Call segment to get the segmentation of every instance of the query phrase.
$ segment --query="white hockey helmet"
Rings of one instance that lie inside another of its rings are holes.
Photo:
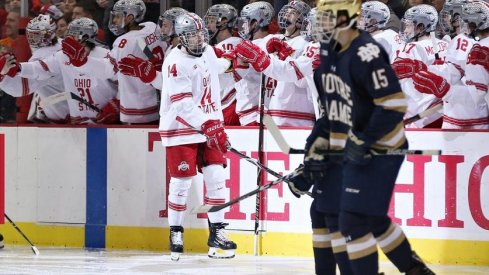
[[[231,29],[235,28],[237,19],[238,17],[238,13],[236,8],[228,4],[215,4],[208,9],[206,14],[204,18],[210,37],[213,38],[219,31],[227,28]],[[223,20],[227,20],[227,22],[224,26],[222,22]]]
[[[240,17],[238,18],[237,23],[238,33],[240,37],[247,40],[252,39],[253,35],[257,31],[261,28],[270,25],[270,24],[274,15],[273,5],[272,7],[270,3],[263,1],[258,1],[244,6],[240,13]]]
[[[444,34],[448,35],[453,37],[459,33],[464,32],[465,28],[464,27],[465,25],[461,19],[461,15],[463,6],[472,0],[446,0],[441,11],[439,15],[439,23]]]
[[[138,23],[143,20],[146,12],[146,8],[145,3],[141,0],[118,0],[114,5],[110,14],[109,23],[109,30],[114,34],[118,36],[127,32],[126,26],[130,23],[127,19],[128,15],[132,15],[134,22]]]
[[[181,15],[176,18],[175,23],[175,33],[179,36],[180,42],[186,49],[190,54],[198,56],[202,54],[205,50],[209,42],[209,36],[203,20],[199,16],[194,13],[187,12]]]
[[[312,28],[316,20],[317,8],[312,8],[309,12],[304,21],[302,25],[300,33],[306,40],[310,41],[313,39],[312,34]]]
[[[281,8],[278,14],[278,21],[280,29],[285,29],[293,24],[294,24],[297,29],[301,29],[304,20],[307,16],[311,8],[309,5],[302,1],[298,0],[292,0]]]
[[[410,42],[415,40],[419,37],[430,33],[435,31],[438,20],[438,14],[436,10],[433,6],[425,4],[420,4],[422,5],[417,5],[410,8],[406,11],[401,21],[400,35],[402,39],[406,42]]]
[[[93,43],[97,34],[98,30],[98,26],[96,22],[92,19],[84,17],[73,20],[67,27],[67,35],[72,36],[80,42],[89,41]]]
[[[175,33],[175,20],[178,16],[187,12],[185,9],[178,7],[174,7],[167,10],[162,14],[160,15],[158,20],[158,24],[160,28],[160,36],[161,40],[165,41],[169,41],[173,38],[177,36]]]
[[[475,32],[485,30],[489,28],[489,5],[487,2],[479,1],[475,1],[465,5],[462,9],[461,19],[467,24],[469,28]]]
[[[53,19],[49,15],[45,15],[41,14],[34,18],[29,21],[26,28],[26,34],[28,41],[29,45],[33,48],[39,48],[49,46],[53,44],[53,40],[56,36],[55,32],[56,30],[56,25]]]
[[[361,0],[319,0],[317,4],[317,11],[316,20],[314,23],[312,30],[315,40],[324,43],[329,44],[333,38],[341,32],[350,28],[354,25],[360,15],[361,5]],[[344,21],[338,22],[338,17],[344,18]]]
[[[370,33],[375,31],[384,29],[387,23],[390,18],[390,11],[387,5],[379,1],[369,1],[362,4],[361,11],[361,15],[358,21],[358,28],[366,31]]]

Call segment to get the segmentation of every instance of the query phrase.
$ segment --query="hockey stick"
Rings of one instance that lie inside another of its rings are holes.
[[[41,98],[40,103],[40,107],[44,109],[45,107],[49,107],[50,106],[66,100],[70,98],[69,93],[71,92],[61,92],[63,93],[59,93],[43,98]]]
[[[276,124],[273,120],[271,116],[267,115],[265,115],[263,119],[263,121],[272,136],[281,150],[283,152],[287,154],[304,154],[306,150],[293,148],[289,146],[280,130]]]
[[[435,32],[430,32],[430,36],[433,48],[434,54],[435,52],[435,58],[436,60],[440,60],[441,59],[439,55],[439,50],[438,45],[436,41],[436,36]]]
[[[443,105],[442,104],[438,104],[436,105],[431,107],[423,111],[416,115],[406,119],[403,121],[405,125],[407,125],[412,123],[429,116],[442,109]]]
[[[265,95],[265,81],[266,77],[262,72],[260,75],[260,83],[259,87],[260,91],[259,114],[259,126],[258,149],[258,163],[262,164],[264,161],[263,142],[264,144],[264,126],[263,121],[264,115],[264,111],[265,103],[264,105]],[[259,241],[258,237],[259,233],[261,208],[261,204],[262,198],[261,193],[256,193],[255,206],[254,234],[254,255],[258,256]],[[263,170],[258,167],[257,174],[257,184],[258,188],[263,185]]]
[[[283,153],[290,154],[304,154],[305,152],[304,150],[292,148],[290,146],[285,140],[280,130],[271,117],[264,120],[265,124],[273,137],[279,146]],[[442,154],[442,150],[421,150],[399,149],[390,149],[392,150],[387,150],[381,153],[377,153],[376,151],[371,151],[372,155],[379,156],[388,156],[411,155],[438,155]],[[331,156],[343,155],[343,152],[333,151],[326,151],[325,154]]]
[[[152,52],[147,45],[143,39],[142,38],[137,40],[138,47],[140,48],[148,59],[152,59],[154,56]]]
[[[70,92],[70,98],[79,102],[85,105],[95,111],[100,113],[102,111],[98,107],[92,104],[86,100],[75,94]]]
[[[241,196],[231,200],[223,204],[217,205],[203,205],[196,207],[192,209],[191,213],[201,213],[216,212],[237,203],[252,196],[270,188],[273,186],[286,181],[302,172],[302,170],[297,169],[291,173],[281,177],[267,184],[259,186],[258,188],[251,191]]]
[[[9,221],[12,225],[22,236],[31,246],[31,248],[33,252],[35,255],[39,255],[40,253],[36,246],[33,244],[14,222],[10,219],[6,213],[4,213],[5,218]]]

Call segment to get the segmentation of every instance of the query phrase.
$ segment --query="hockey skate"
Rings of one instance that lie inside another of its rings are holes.
[[[431,269],[430,270],[418,255],[417,255],[415,251],[412,251],[412,259],[415,264],[411,269],[406,272],[406,275],[435,275],[435,274]]]
[[[207,255],[211,258],[225,259],[229,258],[233,258],[235,255],[235,251],[237,247],[236,243],[228,239],[227,234],[226,236],[225,227],[229,224],[221,223],[210,223],[210,233],[208,241],[209,250]]]
[[[0,233],[0,249],[4,248],[3,237],[2,233],[1,235]]]
[[[183,252],[183,234],[184,230],[182,226],[170,226],[170,235],[169,240],[170,238],[170,244],[171,260],[174,261],[178,261],[180,257],[180,256]]]

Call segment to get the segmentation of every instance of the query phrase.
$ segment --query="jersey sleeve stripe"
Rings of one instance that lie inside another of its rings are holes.
[[[44,61],[40,60],[37,61],[39,62],[41,66],[44,70],[49,72],[50,71],[48,66]]]
[[[467,82],[466,80],[466,85],[473,86],[475,86],[476,89],[481,91],[486,92],[488,91],[488,86],[482,83],[475,82],[470,80],[468,80]]]
[[[181,136],[197,134],[198,133],[197,131],[193,129],[188,128],[186,129],[168,130],[163,131],[159,131],[160,136],[165,138],[170,137]]]
[[[398,148],[406,142],[406,139],[404,131],[404,124],[401,120],[396,126],[393,130],[384,136],[373,145],[372,144],[372,148],[377,149],[385,149]]]
[[[185,98],[191,98],[193,97],[192,93],[179,93],[181,94],[172,95],[170,98],[171,102],[174,103]]]
[[[382,97],[374,99],[374,104],[375,104],[382,107],[387,110],[391,110],[404,113],[407,109],[407,102],[404,94],[401,91],[399,92]]]

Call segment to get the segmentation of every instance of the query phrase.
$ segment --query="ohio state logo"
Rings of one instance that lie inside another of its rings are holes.
[[[178,166],[178,170],[181,171],[185,171],[189,170],[189,165],[186,161],[182,161]]]

